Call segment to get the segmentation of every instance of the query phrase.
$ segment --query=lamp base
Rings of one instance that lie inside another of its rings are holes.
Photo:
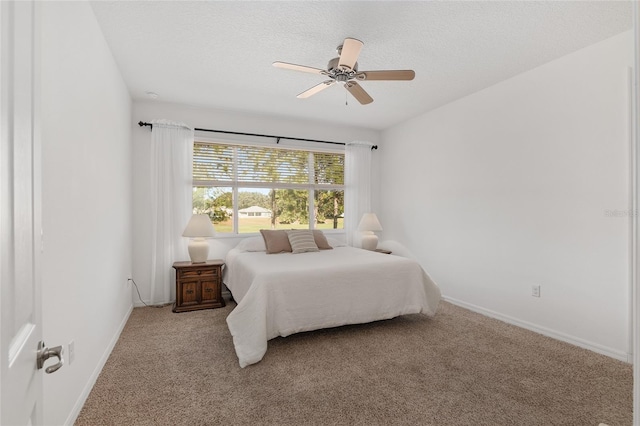
[[[207,261],[209,249],[209,243],[203,238],[194,238],[189,241],[188,250],[192,263],[203,263]]]
[[[377,246],[378,240],[378,238],[373,232],[369,231],[365,231],[362,236],[361,239],[361,244],[363,249],[370,250],[375,250]]]

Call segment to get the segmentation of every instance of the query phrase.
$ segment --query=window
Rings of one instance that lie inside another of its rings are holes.
[[[194,145],[193,164],[193,213],[205,213],[209,215],[218,233],[250,233],[265,229],[343,229],[344,195],[344,153],[306,151],[288,148],[262,147],[196,141]]]

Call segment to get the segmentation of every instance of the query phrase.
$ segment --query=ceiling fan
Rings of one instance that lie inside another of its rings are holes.
[[[341,45],[337,47],[338,57],[331,59],[328,63],[327,70],[277,61],[272,65],[279,68],[323,75],[330,78],[297,95],[297,98],[307,98],[337,83],[342,83],[346,89],[363,105],[373,102],[373,98],[356,81],[407,80],[413,80],[415,76],[414,70],[393,70],[359,71],[357,60],[363,45],[362,41],[347,37]]]

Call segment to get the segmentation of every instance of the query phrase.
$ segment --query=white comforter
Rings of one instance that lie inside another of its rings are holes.
[[[414,313],[435,314],[441,296],[439,288],[415,260],[348,247],[337,247],[332,250],[295,254],[288,253],[270,254],[263,252],[240,252],[233,248],[226,257],[225,283],[232,293],[238,305],[226,319],[232,336],[241,368],[259,362],[266,352],[268,340],[278,336],[286,336],[300,332],[349,324],[364,323]]]

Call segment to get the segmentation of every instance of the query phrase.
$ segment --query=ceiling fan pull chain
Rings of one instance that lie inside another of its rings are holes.
[[[348,96],[346,90],[345,93],[345,105],[348,106]]]

